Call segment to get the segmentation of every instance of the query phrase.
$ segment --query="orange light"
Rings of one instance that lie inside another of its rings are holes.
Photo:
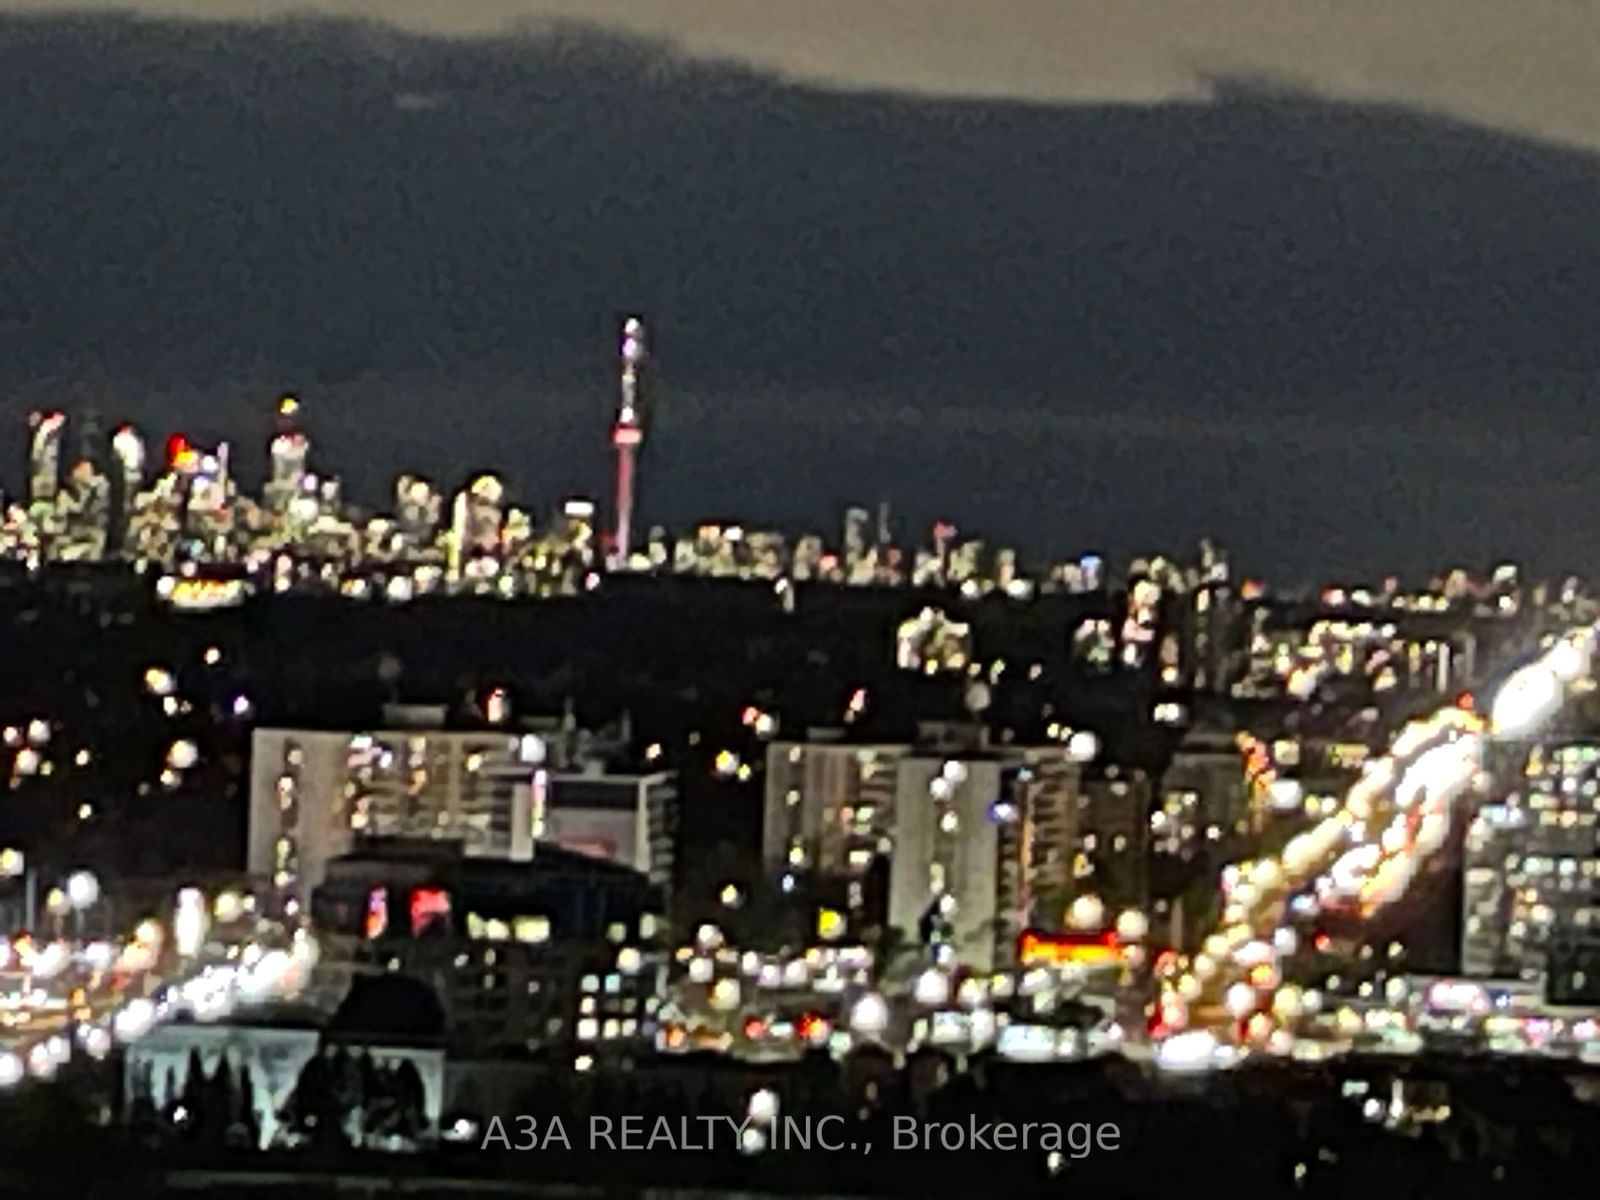
[[[381,937],[387,929],[388,921],[387,889],[380,887],[372,889],[369,895],[364,931],[366,939],[371,940]]]
[[[167,454],[169,465],[172,469],[180,471],[193,471],[199,464],[199,454],[183,434],[173,434],[167,441]]]
[[[1122,948],[1114,932],[1109,931],[1091,935],[1050,935],[1025,932],[1019,940],[1019,960],[1024,965],[1098,964],[1119,962]]]

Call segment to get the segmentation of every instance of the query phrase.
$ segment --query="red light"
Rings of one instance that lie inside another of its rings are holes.
[[[1331,945],[1331,939],[1327,933],[1318,933],[1315,937],[1314,942],[1315,948],[1321,952],[1326,952]]]
[[[445,890],[437,888],[418,888],[413,891],[410,906],[412,933],[414,937],[419,936],[436,921],[448,919],[450,908],[449,896]]]
[[[755,706],[747,706],[743,711],[741,716],[742,724],[749,726],[754,724],[759,718],[761,714]]]
[[[765,1036],[767,1029],[765,1021],[759,1018],[751,1018],[744,1023],[744,1035],[749,1040],[759,1040]]]
[[[167,441],[167,459],[171,469],[181,471],[192,471],[199,465],[200,454],[183,434],[174,434]]]

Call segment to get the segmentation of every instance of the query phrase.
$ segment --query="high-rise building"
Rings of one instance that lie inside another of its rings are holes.
[[[851,507],[845,512],[842,549],[844,568],[847,580],[854,584],[870,582],[874,573],[875,557],[869,542],[871,516],[865,508]]]
[[[673,772],[644,772],[609,771],[596,759],[573,771],[551,769],[547,781],[539,840],[632,868],[647,876],[656,887],[667,888],[672,882],[677,831],[677,781]]]
[[[467,487],[457,492],[453,502],[447,550],[447,574],[452,583],[467,579],[486,584],[498,574],[502,565],[502,538],[504,522],[504,486],[494,474],[482,474],[473,479]]]
[[[441,516],[442,502],[439,492],[429,481],[409,474],[401,474],[395,481],[395,511],[397,524],[405,536],[418,544],[430,543]]]
[[[998,943],[1014,939],[1024,922],[1016,908],[1024,889],[1017,872],[1020,854],[1005,856],[1004,830],[1019,814],[999,808],[1007,766],[1006,760],[969,751],[958,757],[922,752],[906,756],[896,771],[896,817],[890,850],[888,922],[910,944],[939,943],[950,946],[959,962],[980,971],[994,969]]]
[[[585,743],[582,732],[535,722],[522,729],[446,729],[444,709],[427,706],[390,706],[384,729],[359,731],[257,729],[253,736],[248,868],[255,874],[271,878],[280,892],[301,900],[320,882],[327,862],[372,837],[398,837],[461,842],[467,856],[522,861],[530,859],[543,839],[635,869],[662,885],[672,874],[676,813],[676,779],[669,773],[611,772]]]
[[[30,418],[31,433],[29,459],[29,503],[54,502],[60,483],[61,459],[61,443],[66,423],[66,416],[59,412],[33,413]]]
[[[131,543],[131,521],[143,486],[147,455],[144,441],[134,426],[125,423],[115,431],[111,439],[112,460],[111,494],[112,512],[110,518],[112,546],[126,553]]]
[[[897,762],[909,749],[908,745],[852,743],[815,738],[805,742],[775,742],[769,746],[763,833],[763,857],[769,873],[777,878],[809,871],[823,876],[862,880],[876,855],[888,851],[893,830]]]
[[[322,969],[355,975],[396,972],[424,979],[435,988],[445,1010],[448,1044],[471,1053],[538,1050],[593,1054],[638,1052],[652,1043],[664,960],[660,892],[639,871],[548,846],[527,863],[505,863],[461,856],[459,848],[436,842],[378,841],[329,862],[326,880],[314,891],[313,908],[323,945]]]
[[[61,539],[54,556],[63,560],[96,561],[105,557],[111,512],[110,481],[98,471],[92,461],[82,458],[74,466],[63,489],[57,495],[57,506],[61,521]]]
[[[1463,970],[1470,975],[1544,978],[1551,1000],[1600,1001],[1600,886],[1600,852],[1595,834],[1600,813],[1600,741],[1574,741],[1531,749],[1521,785],[1500,800],[1482,807],[1469,827],[1464,854],[1462,953]]]
[[[264,491],[265,506],[276,515],[286,513],[292,501],[302,493],[306,477],[306,463],[309,452],[309,444],[305,436],[297,431],[277,433],[270,445],[270,472]]]
[[[1081,895],[1099,897],[1109,914],[1146,909],[1150,898],[1149,855],[1152,785],[1144,771],[1111,765],[1086,771],[1078,787],[1076,821],[1069,835],[1068,848],[1071,858],[1071,882],[1062,906],[1051,912],[1035,912],[1036,923],[1064,919],[1066,905]]]
[[[946,570],[947,583],[959,586],[971,584],[977,586],[981,573],[986,551],[985,545],[981,540],[970,539],[956,545],[950,553]]]
[[[1145,904],[1148,786],[1142,779],[1102,776],[1085,783],[1080,765],[1064,746],[994,747],[977,727],[928,725],[913,744],[870,745],[819,738],[769,747],[764,858],[769,874],[792,885],[805,875],[851,882],[853,906],[861,885],[880,863],[886,870],[885,912],[865,914],[869,925],[885,921],[907,944],[942,944],[959,961],[980,971],[1011,962],[1024,929],[1060,930],[1075,899],[1092,894],[1108,914]]]
[[[808,581],[818,577],[825,554],[821,537],[815,534],[807,534],[799,538],[796,544],[791,565],[791,571],[795,580]]]

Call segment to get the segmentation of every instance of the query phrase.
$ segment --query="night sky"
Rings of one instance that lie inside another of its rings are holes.
[[[1592,569],[1593,394],[1600,379],[1600,234],[1594,69],[1573,74],[1575,29],[1597,33],[1592,6],[1539,3],[1550,70],[1541,72],[1530,44],[1442,43],[1314,38],[1288,58],[1241,35],[1238,55],[1140,57],[1137,38],[1097,47],[1050,22],[964,64],[953,43],[895,42],[844,39],[831,60],[810,36],[713,21],[717,4],[702,0],[693,56],[647,37],[573,28],[465,38],[347,23],[202,24],[117,17],[0,16],[0,483],[21,486],[25,410],[93,402],[107,419],[231,436],[248,471],[263,457],[273,394],[299,389],[316,449],[368,501],[407,466],[454,485],[467,470],[495,466],[541,511],[567,493],[604,494],[616,315],[638,309],[657,323],[660,377],[639,502],[645,524],[722,517],[836,529],[845,503],[891,500],[903,534],[948,515],[973,534],[1039,551],[1178,549],[1210,530],[1270,576],[1425,569],[1515,554],[1545,568]],[[943,60],[954,96],[931,96]],[[1021,98],[999,98],[1009,61]],[[1058,62],[1038,43],[1065,37]]]

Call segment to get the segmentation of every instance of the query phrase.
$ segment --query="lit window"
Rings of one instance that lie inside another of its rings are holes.
[[[448,922],[450,909],[448,893],[441,888],[418,888],[412,892],[410,913],[413,937],[417,937],[432,929],[442,929]]]
[[[548,918],[543,916],[519,916],[514,923],[514,936],[517,941],[531,944],[542,943],[550,938],[550,924]]]

